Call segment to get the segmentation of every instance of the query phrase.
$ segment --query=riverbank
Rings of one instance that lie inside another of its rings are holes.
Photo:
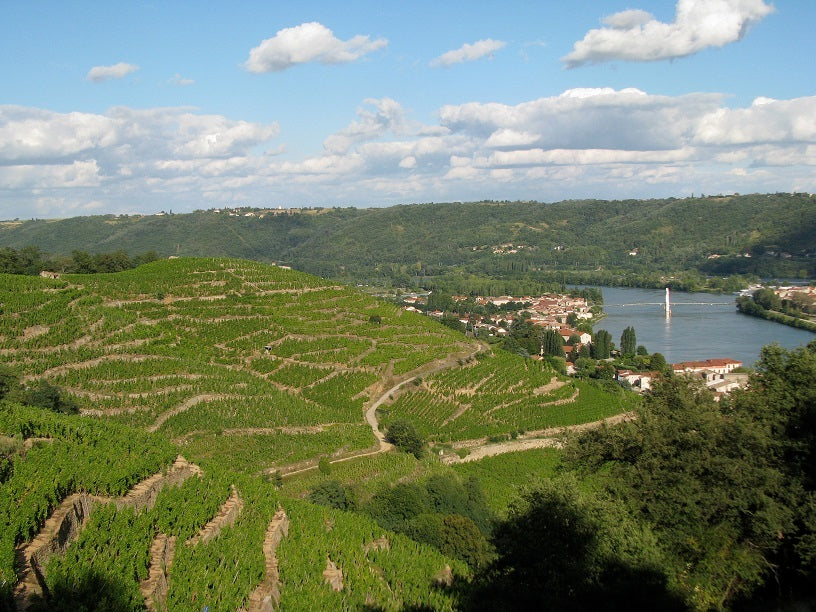
[[[816,322],[789,315],[773,310],[766,309],[754,302],[751,298],[746,297],[742,297],[737,300],[737,309],[740,314],[755,317],[782,324],[791,327],[816,333]]]

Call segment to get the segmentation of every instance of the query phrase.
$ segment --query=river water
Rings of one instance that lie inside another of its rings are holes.
[[[751,367],[758,358],[761,347],[775,342],[785,348],[794,348],[816,339],[816,334],[736,312],[735,296],[727,294],[691,293],[671,293],[671,316],[667,318],[664,311],[665,291],[633,288],[602,287],[606,317],[595,326],[595,331],[602,329],[609,331],[615,344],[619,345],[622,332],[628,325],[634,327],[638,344],[645,346],[650,353],[661,352],[669,363],[712,358],[733,358],[741,361]]]

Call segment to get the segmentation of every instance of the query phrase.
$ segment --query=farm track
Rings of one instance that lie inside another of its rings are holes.
[[[330,465],[386,452],[394,449],[393,445],[387,442],[383,433],[380,429],[376,414],[377,408],[391,396],[405,386],[420,377],[433,374],[457,365],[460,360],[472,358],[485,349],[483,345],[479,345],[474,351],[465,355],[455,354],[421,367],[416,370],[408,377],[398,382],[390,388],[379,395],[366,410],[365,417],[377,441],[377,445],[375,448],[352,453],[346,456],[329,461]],[[317,468],[317,460],[313,459],[308,461],[286,466],[264,469],[265,473],[279,472],[284,478],[307,472]]]
[[[490,443],[484,438],[456,442],[451,445],[456,449],[467,449],[471,452],[464,457],[460,457],[456,454],[446,454],[441,460],[448,465],[476,461],[488,457],[507,453],[540,448],[560,448],[564,445],[561,439],[566,433],[575,433],[612,425],[636,419],[635,413],[629,412],[591,422],[576,425],[557,427],[529,432],[518,439],[495,443]]]
[[[178,406],[168,411],[161,414],[154,423],[146,428],[149,433],[153,433],[161,427],[167,420],[176,415],[186,411],[199,403],[218,400],[231,399],[241,399],[245,396],[230,394],[202,394],[191,397]]]

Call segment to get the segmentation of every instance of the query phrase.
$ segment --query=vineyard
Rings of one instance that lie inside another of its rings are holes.
[[[412,421],[424,436],[436,442],[452,442],[490,438],[505,439],[512,435],[599,420],[631,409],[637,399],[630,394],[610,393],[592,384],[558,376],[543,363],[505,352],[482,355],[461,367],[434,374],[407,388],[380,410],[385,423],[401,419]]]
[[[382,386],[424,364],[473,352],[475,346],[449,329],[344,287],[336,286],[309,275],[251,262],[220,259],[177,259],[152,263],[118,274],[66,275],[56,280],[5,275],[0,297],[4,315],[0,324],[0,357],[27,381],[42,380],[59,387],[77,401],[83,413],[153,432],[179,443],[192,460],[225,459],[237,447],[246,451],[230,465],[249,472],[320,455],[355,451],[374,445],[374,438],[364,425],[364,406]]]
[[[422,316],[306,274],[250,262],[224,259],[172,259],[113,274],[67,275],[54,279],[2,275],[0,286],[0,374],[18,380],[20,397],[6,397],[0,376],[0,608],[33,604],[38,593],[65,609],[259,610],[272,599],[285,609],[454,609],[458,603],[455,583],[469,580],[471,568],[429,546],[381,529],[370,517],[313,505],[301,499],[327,476],[315,469],[320,458],[335,479],[351,485],[362,501],[391,483],[453,471],[433,454],[420,459],[381,446],[365,416],[382,397],[381,422],[408,419],[432,443],[462,444],[603,418],[630,409],[633,399],[559,377],[541,363],[502,352],[488,353],[473,340]],[[514,453],[515,458],[485,460],[504,481],[491,501],[497,509],[517,490],[507,484],[526,461],[553,463],[553,455]],[[60,414],[19,400],[44,384],[80,414]],[[490,474],[469,463],[455,469],[490,481]]]

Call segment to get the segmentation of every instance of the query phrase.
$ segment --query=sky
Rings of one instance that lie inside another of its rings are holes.
[[[654,198],[733,193],[816,191],[816,69],[814,63],[815,0],[664,0],[342,1],[96,1],[0,0],[0,219],[58,218],[96,214],[145,214],[231,207],[386,206],[418,202]]]

